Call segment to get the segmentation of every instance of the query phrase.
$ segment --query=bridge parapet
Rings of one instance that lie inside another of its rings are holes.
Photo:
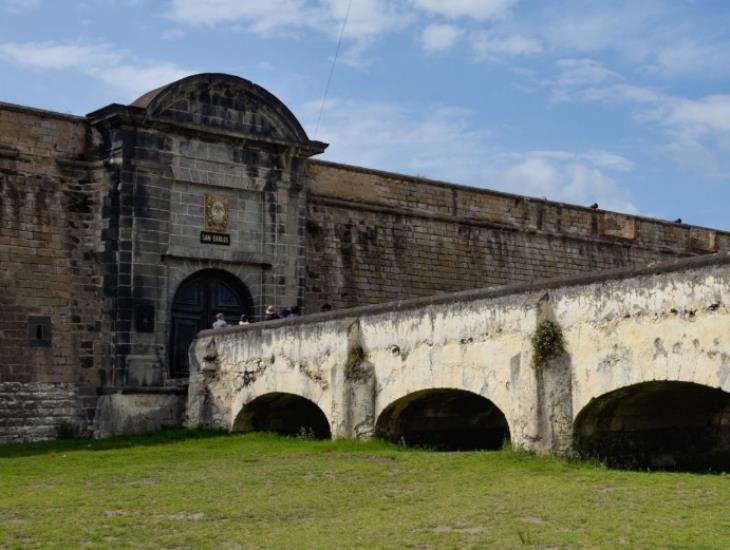
[[[414,415],[413,396],[428,396],[438,391],[454,406],[436,403],[435,397],[420,411],[419,430],[444,428],[465,403],[453,400],[464,394],[480,396],[493,407],[492,422],[503,414],[505,433],[516,446],[543,452],[563,453],[575,448],[576,420],[583,411],[611,392],[659,381],[683,382],[730,393],[730,255],[715,255],[637,269],[625,269],[537,284],[461,292],[200,333],[190,349],[191,377],[188,406],[188,425],[240,430],[282,427],[282,417],[273,426],[253,414],[261,397],[281,395],[278,404],[287,404],[286,395],[302,398],[320,410],[333,437],[364,437],[374,434],[401,433],[392,424],[399,413]],[[553,321],[562,331],[563,345],[560,352],[543,364],[536,364],[532,337],[543,321]],[[730,407],[713,413],[720,421],[730,423]],[[613,423],[631,424],[630,411]]]

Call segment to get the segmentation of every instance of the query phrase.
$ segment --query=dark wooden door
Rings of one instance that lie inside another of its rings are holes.
[[[228,273],[216,270],[204,270],[186,279],[179,287],[173,300],[171,315],[170,366],[170,377],[182,377],[189,374],[188,349],[198,331],[211,328],[217,313],[222,313],[229,324],[236,325],[242,313],[251,314],[252,302],[249,292],[243,283]]]

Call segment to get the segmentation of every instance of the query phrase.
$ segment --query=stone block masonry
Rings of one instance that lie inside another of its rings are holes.
[[[210,327],[218,312],[233,324],[245,313],[258,321],[268,305],[302,307],[305,313],[317,312],[326,302],[336,309],[556,277],[729,250],[729,233],[313,160],[328,145],[311,140],[285,104],[254,83],[228,74],[192,75],[148,93],[130,105],[112,104],[80,117],[0,103],[0,384],[10,384],[0,396],[0,437],[5,441],[52,437],[55,424],[76,425],[80,433],[89,433],[95,396],[103,396],[94,430],[99,434],[115,434],[177,423],[182,412],[178,405],[188,383],[188,348],[196,333]],[[57,414],[48,413],[56,402]]]
[[[82,433],[88,432],[88,408],[93,409],[97,386],[105,384],[109,377],[108,323],[105,314],[109,306],[103,292],[104,278],[102,233],[105,228],[105,181],[100,165],[93,158],[95,136],[82,118],[2,104],[0,112],[0,441],[21,441],[53,437],[58,423],[66,422]]]
[[[730,233],[486,190],[315,160],[309,163],[307,218],[307,284],[305,305],[311,313],[327,302],[336,309],[462,290],[544,280],[550,278],[663,261],[673,258],[730,250]]]
[[[97,400],[96,389],[92,386],[63,383],[31,383],[5,382],[0,384],[0,444],[29,442],[67,436],[82,436],[90,434],[91,421],[94,417]]]

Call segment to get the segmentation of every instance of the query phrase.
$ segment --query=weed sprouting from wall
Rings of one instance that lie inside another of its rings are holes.
[[[560,327],[556,322],[549,320],[544,320],[538,326],[531,338],[533,350],[533,364],[535,368],[541,368],[545,366],[548,361],[561,355],[565,352],[563,332]]]
[[[346,365],[346,374],[347,378],[353,379],[358,377],[358,366],[365,358],[365,353],[361,345],[355,345],[349,350]]]

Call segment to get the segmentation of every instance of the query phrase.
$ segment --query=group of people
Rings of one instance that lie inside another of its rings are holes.
[[[280,312],[274,305],[268,305],[265,312],[263,321],[269,321],[281,319],[289,319],[299,317],[301,314],[301,308],[296,305],[289,308],[283,308]],[[212,325],[212,329],[220,329],[230,326],[228,322],[226,321],[223,313],[216,313],[216,319]],[[254,321],[250,316],[244,313],[240,317],[238,325],[245,325],[253,323]]]

